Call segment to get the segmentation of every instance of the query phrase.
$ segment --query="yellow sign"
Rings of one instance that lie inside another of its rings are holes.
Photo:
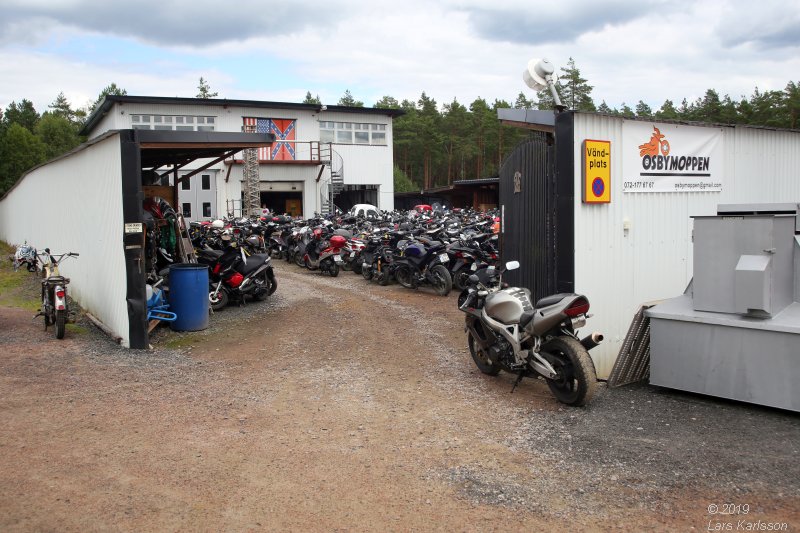
[[[587,139],[583,143],[583,178],[582,199],[583,203],[611,203],[611,170],[610,141],[591,140]]]

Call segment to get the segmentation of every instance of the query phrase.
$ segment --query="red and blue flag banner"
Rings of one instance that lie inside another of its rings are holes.
[[[268,160],[296,160],[295,143],[296,138],[295,125],[296,121],[292,119],[273,119],[244,117],[244,127],[255,127],[255,133],[272,133],[275,137],[275,141],[271,147],[263,148],[259,148],[258,153],[258,159],[263,161]]]

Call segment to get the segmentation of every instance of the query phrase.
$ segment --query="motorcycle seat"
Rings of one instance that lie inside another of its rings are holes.
[[[572,295],[569,293],[559,293],[542,298],[534,305],[537,309],[550,306],[556,304],[560,302],[565,298]]]
[[[263,265],[268,257],[268,254],[255,254],[247,258],[246,264],[242,264],[238,270],[241,274],[246,275],[254,271]]]

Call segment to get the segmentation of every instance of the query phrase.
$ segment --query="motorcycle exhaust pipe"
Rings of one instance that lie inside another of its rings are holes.
[[[580,341],[584,348],[588,351],[599,345],[604,339],[604,335],[598,332],[594,332]]]

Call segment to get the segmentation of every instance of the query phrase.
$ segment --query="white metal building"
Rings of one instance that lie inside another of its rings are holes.
[[[76,252],[81,257],[63,263],[61,273],[71,279],[70,294],[83,308],[97,318],[125,347],[142,348],[148,347],[148,332],[145,279],[146,261],[142,201],[149,196],[147,177],[154,170],[199,160],[221,160],[247,148],[260,149],[271,146],[275,139],[271,134],[182,131],[143,131],[127,129],[108,131],[58,158],[30,170],[0,199],[0,239],[17,245],[25,241],[38,249],[50,248],[53,253]]]
[[[393,188],[392,119],[403,112],[398,110],[305,104],[216,99],[176,98],[136,96],[108,96],[88,119],[82,133],[93,139],[109,130],[126,129],[221,132],[242,132],[246,125],[261,133],[274,133],[277,143],[259,151],[259,172],[262,204],[274,211],[309,217],[328,208],[324,203],[329,184],[339,178],[342,190],[333,202],[344,210],[356,203],[372,203],[385,210],[394,209]],[[179,189],[176,210],[184,212],[189,220],[216,218],[241,209],[243,170],[242,155],[237,155],[204,171],[208,178],[193,180]],[[204,162],[198,162],[183,169],[189,172]]]
[[[537,177],[530,167],[531,158],[511,160],[501,173],[501,204],[505,204],[504,233],[525,220],[526,213],[509,214],[508,208],[515,196],[553,195],[553,202],[545,207],[552,217],[541,224],[542,232],[552,232],[551,250],[558,258],[553,277],[559,281],[551,290],[584,293],[590,298],[593,316],[586,329],[605,333],[606,341],[590,352],[600,377],[609,376],[633,317],[643,303],[681,295],[693,276],[692,249],[693,216],[716,215],[718,204],[745,203],[800,202],[800,132],[753,127],[666,123],[571,111],[558,114],[520,110],[500,110],[500,120],[543,132],[554,140],[554,147],[541,146],[542,176],[551,176],[552,187],[534,190]],[[503,175],[520,171],[519,193],[510,191],[514,184]],[[524,249],[519,248],[524,267],[535,268],[534,253],[526,266]]]

